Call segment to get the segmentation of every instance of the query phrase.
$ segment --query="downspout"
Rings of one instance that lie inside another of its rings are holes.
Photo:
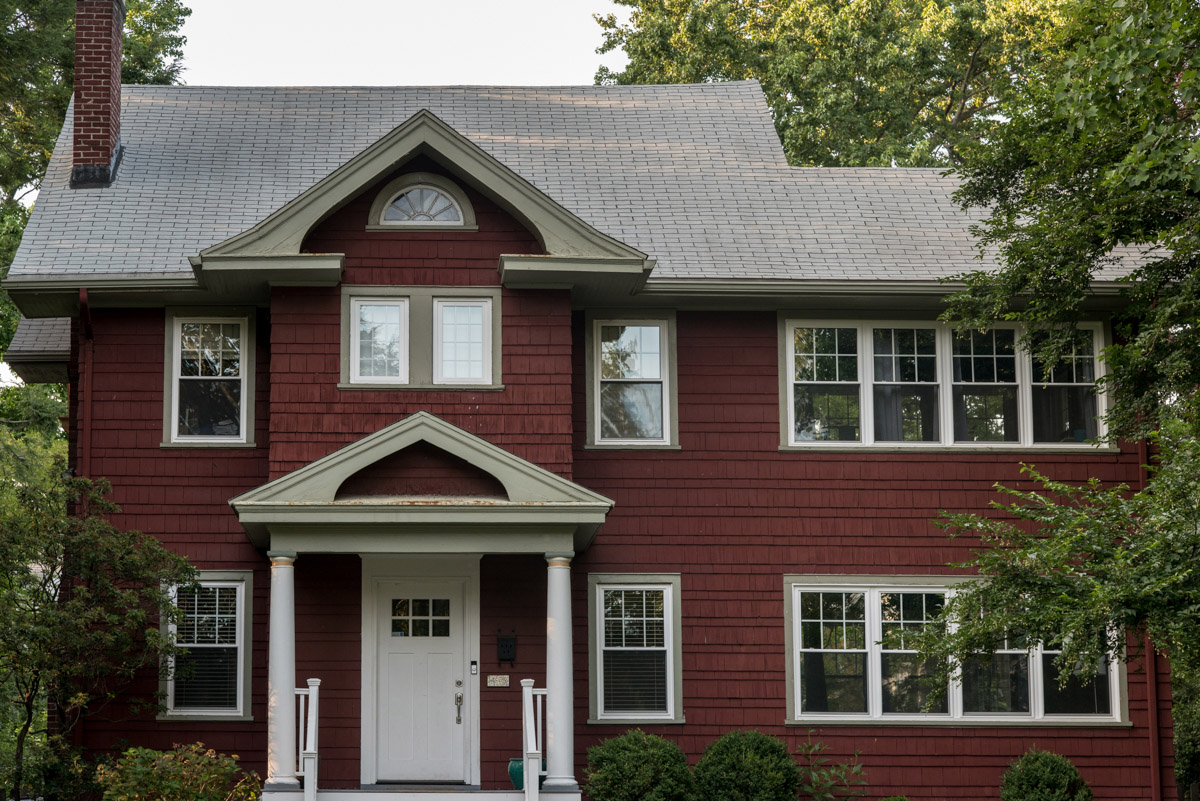
[[[1143,645],[1145,656],[1148,714],[1150,777],[1151,801],[1159,801],[1163,798],[1162,791],[1160,728],[1158,704],[1158,687],[1157,655],[1149,636],[1146,634]],[[1143,470],[1140,490],[1144,490],[1148,482],[1149,472],[1148,444],[1144,438],[1138,442],[1138,457]]]
[[[91,478],[92,410],[93,355],[94,347],[92,321],[90,314],[88,291],[82,287],[79,291],[79,301],[81,328],[80,356],[83,363],[80,373],[81,385],[80,389],[78,434],[79,438],[79,474],[83,477]]]

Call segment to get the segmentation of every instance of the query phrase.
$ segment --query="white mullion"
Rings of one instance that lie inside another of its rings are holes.
[[[1019,341],[1024,338],[1026,332],[1024,326],[1016,326],[1014,330],[1017,343],[1017,367],[1018,389],[1019,437],[1020,444],[1025,447],[1029,447],[1033,445],[1032,395],[1033,391],[1032,370],[1032,352],[1020,346]]]
[[[882,652],[881,589],[870,589],[865,592],[864,602],[867,606],[866,621],[866,643],[868,650],[867,660],[868,702],[868,715],[873,718],[882,718],[882,669],[881,664]]]
[[[859,360],[860,424],[860,444],[865,445],[875,445],[873,402],[873,364],[874,356],[872,338],[868,334],[872,324],[868,323],[860,323],[856,325],[857,331]]]
[[[953,376],[953,339],[950,327],[940,324],[936,329],[935,344],[937,351],[937,376],[938,380],[941,428],[941,445],[952,446],[955,442],[953,408],[954,387]]]
[[[1027,653],[1030,662],[1029,671],[1030,713],[1033,720],[1042,720],[1045,716],[1044,699],[1044,677],[1042,669],[1042,644],[1038,643],[1032,646]]]

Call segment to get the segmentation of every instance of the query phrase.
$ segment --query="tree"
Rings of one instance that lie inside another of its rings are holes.
[[[596,82],[622,84],[718,81],[755,78],[761,82],[790,164],[809,166],[936,166],[957,163],[962,146],[990,134],[997,123],[996,109],[1017,76],[1055,50],[1065,0],[783,0],[774,4],[750,0],[615,0],[633,10],[629,24],[620,24],[614,14],[596,18],[606,34],[599,53],[624,48],[630,62],[620,73],[601,68]]]
[[[25,203],[37,193],[73,91],[74,0],[0,0],[0,17],[5,33],[0,39],[0,149],[0,278],[6,276],[29,213]],[[187,39],[178,32],[191,12],[177,0],[127,0],[122,72],[123,83],[177,84],[182,73],[182,49]],[[5,293],[0,293],[0,353],[6,351],[16,327],[17,312]]]
[[[161,626],[177,612],[170,596],[170,587],[192,583],[195,573],[184,558],[169,553],[153,537],[115,529],[105,516],[119,510],[107,500],[107,483],[68,476],[60,449],[24,448],[26,460],[7,460],[3,495],[0,499],[0,685],[7,694],[8,717],[13,724],[7,793],[14,800],[26,797],[25,790],[40,789],[40,777],[30,777],[24,766],[31,739],[47,736],[35,727],[43,720],[48,699],[59,744],[81,717],[102,708],[143,669],[157,668],[161,659],[176,652]]]
[[[1145,488],[1072,486],[1029,470],[1042,489],[1030,493],[1001,489],[1011,499],[992,516],[948,515],[946,523],[956,533],[979,537],[984,547],[964,566],[981,574],[947,602],[941,622],[958,624],[946,637],[926,637],[922,648],[945,667],[991,650],[1006,631],[1063,647],[1056,661],[1065,682],[1107,650],[1120,655],[1127,635],[1147,634],[1153,647],[1168,655],[1179,698],[1194,702],[1175,705],[1177,775],[1189,783],[1200,778],[1200,645],[1200,488],[1200,250],[1200,12],[1194,0],[1075,0],[1062,57],[1037,63],[998,108],[1005,121],[989,138],[963,147],[961,202],[989,210],[979,232],[985,254],[999,254],[999,268],[965,275],[966,288],[955,296],[945,319],[964,327],[986,327],[996,320],[1016,320],[1027,325],[1025,343],[1042,361],[1053,362],[1064,354],[1092,295],[1092,281],[1124,272],[1124,305],[1113,323],[1118,342],[1104,350],[1108,374],[1100,383],[1113,401],[1107,419],[1109,440],[1149,438],[1158,454]]]

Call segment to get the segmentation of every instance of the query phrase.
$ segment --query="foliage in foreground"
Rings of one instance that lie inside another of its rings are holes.
[[[800,779],[799,768],[782,741],[760,732],[752,731],[731,731],[714,741],[705,751],[695,769],[696,782],[701,801],[791,801],[795,799]]]
[[[616,15],[596,16],[606,35],[600,53],[622,48],[630,60],[621,72],[598,71],[597,83],[683,83],[759,79],[790,163],[802,166],[937,166],[958,162],[958,151],[967,143],[989,135],[997,125],[996,104],[1031,66],[1057,50],[1057,33],[1070,4],[1064,0],[789,0],[767,4],[756,0],[615,0],[631,10],[628,23],[618,22]]]
[[[68,476],[60,451],[28,448],[5,431],[0,431],[9,454],[25,454],[29,462],[14,458],[0,460],[5,479],[0,484],[0,662],[4,669],[5,714],[14,731],[0,741],[10,749],[0,759],[6,768],[5,791],[14,799],[63,779],[87,779],[88,772],[62,743],[80,719],[112,702],[140,670],[158,670],[161,658],[176,651],[162,632],[161,624],[176,613],[168,588],[193,582],[194,572],[185,559],[166,551],[155,538],[115,528],[104,516],[119,511],[106,497],[110,489],[105,482]],[[60,737],[49,737],[44,713],[49,700],[54,717],[50,723]],[[154,706],[157,699],[147,698],[142,702]]]
[[[695,783],[687,765],[685,756],[675,743],[634,728],[617,737],[606,740],[588,750],[584,784],[593,801],[695,801]]]
[[[261,798],[261,785],[256,772],[244,773],[237,766],[238,757],[219,754],[200,743],[178,745],[171,751],[164,752],[143,748],[133,748],[126,751],[118,761],[110,765],[102,765],[98,770],[98,780],[104,790],[103,801],[256,801]]]
[[[838,798],[862,796],[867,781],[863,765],[856,760],[849,763],[834,763],[823,755],[828,746],[812,739],[813,732],[810,731],[808,740],[798,745],[798,753],[800,760],[800,778],[799,787],[802,799],[811,799],[811,801],[833,801]]]
[[[1039,750],[1034,748],[1017,760],[1003,776],[1000,791],[1001,801],[1092,801],[1092,792],[1075,767],[1070,761],[1060,755]]]

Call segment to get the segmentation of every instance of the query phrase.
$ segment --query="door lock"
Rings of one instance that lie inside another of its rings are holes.
[[[455,702],[457,710],[456,715],[456,724],[462,724],[462,707],[464,700],[464,696],[462,692],[455,693]]]

